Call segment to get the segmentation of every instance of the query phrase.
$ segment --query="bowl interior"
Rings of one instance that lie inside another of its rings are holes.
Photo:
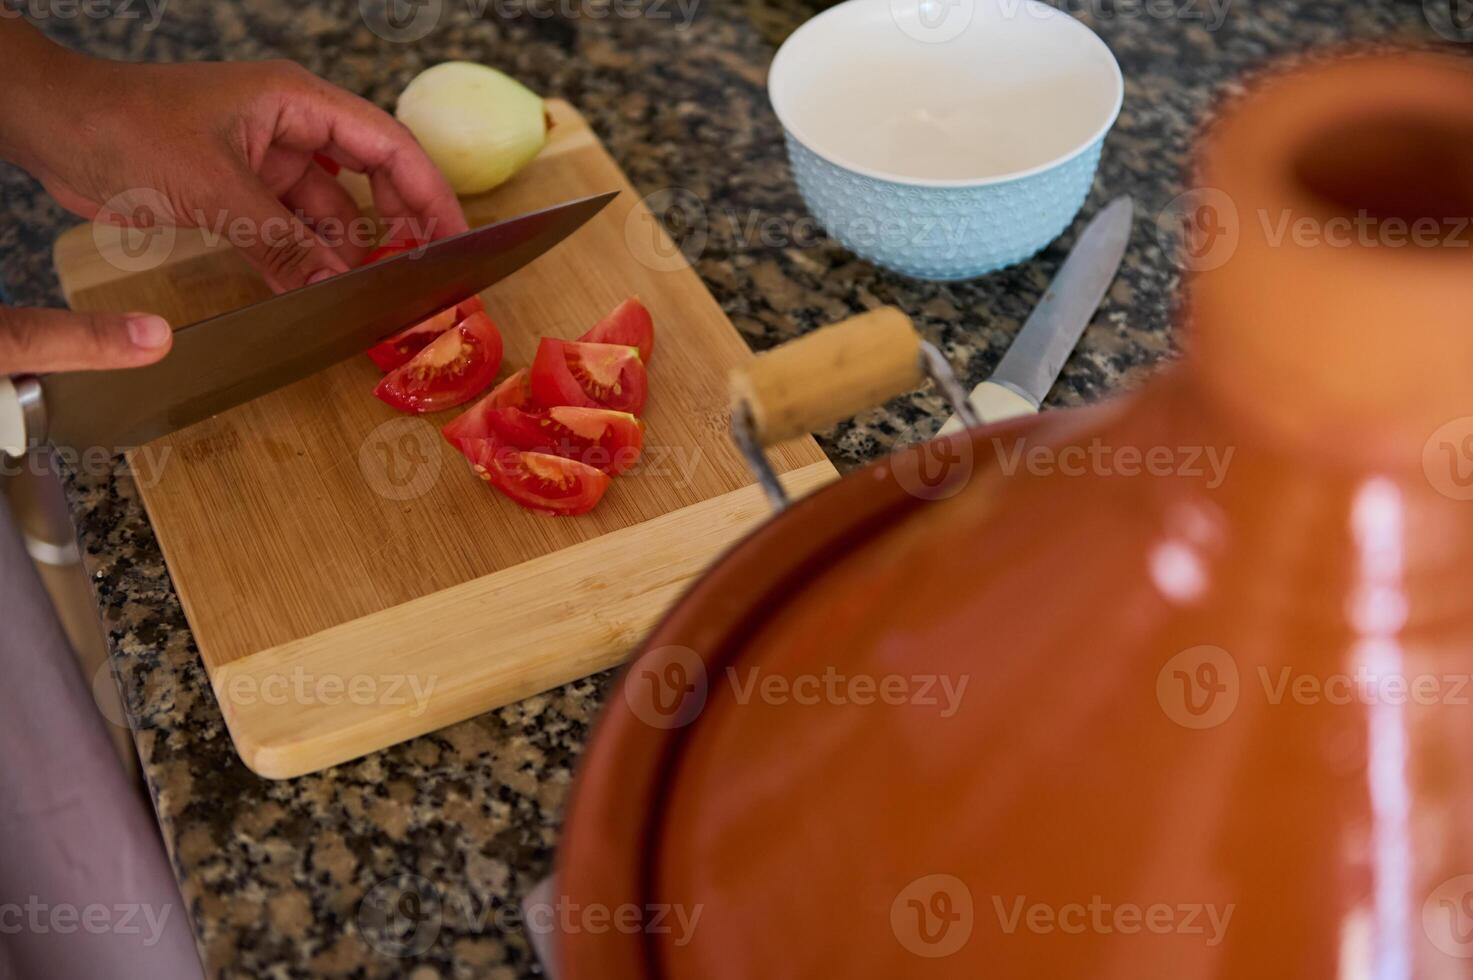
[[[775,57],[769,77],[769,92],[776,113],[790,133],[812,151],[845,168],[884,179],[917,184],[967,185],[1017,178],[1064,161],[1105,134],[1119,112],[1124,84],[1113,54],[1093,32],[1065,12],[1031,0],[850,0],[810,20],[790,37]]]

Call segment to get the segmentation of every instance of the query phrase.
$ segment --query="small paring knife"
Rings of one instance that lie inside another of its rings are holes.
[[[401,329],[484,290],[546,252],[593,217],[618,193],[611,192],[574,200],[469,231],[367,266],[177,330],[172,350],[158,363],[133,369],[0,378],[0,452],[17,455],[42,442],[80,451],[103,447],[113,453],[132,448],[270,392],[358,354]]]
[[[1116,275],[1129,240],[1133,216],[1132,198],[1124,196],[1115,199],[1092,219],[991,377],[974,388],[968,400],[984,424],[1037,412]],[[963,427],[954,414],[938,432],[947,435]]]

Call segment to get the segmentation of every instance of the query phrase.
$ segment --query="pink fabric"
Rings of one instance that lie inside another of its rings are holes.
[[[153,814],[118,763],[100,715],[35,572],[0,500],[0,731],[0,971],[0,980],[42,978],[74,980],[170,980],[202,976],[187,917],[161,843]]]

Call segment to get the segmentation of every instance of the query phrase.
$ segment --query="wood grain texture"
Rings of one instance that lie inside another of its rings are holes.
[[[313,771],[448,725],[497,704],[526,697],[619,663],[711,560],[767,515],[770,507],[758,486],[748,486],[675,511],[642,525],[625,528],[218,667],[210,678],[239,753],[251,769],[266,777],[281,778]],[[792,498],[800,497],[835,478],[826,460],[789,471],[782,479]]]
[[[920,337],[908,316],[895,307],[882,307],[827,326],[761,354],[730,371],[731,405],[746,404],[755,434],[762,446],[776,444],[819,431],[921,385],[925,379],[920,357]]]
[[[383,638],[372,662],[376,676],[393,662],[438,676],[435,728],[531,693],[538,683],[555,684],[613,661],[609,622],[621,622],[617,645],[627,650],[654,619],[654,602],[599,618],[610,600],[597,563],[608,560],[608,548],[587,546],[618,534],[619,547],[649,558],[622,571],[621,592],[671,599],[739,532],[763,519],[763,508],[712,504],[750,486],[752,478],[727,434],[726,373],[752,357],[739,335],[578,114],[564,103],[552,102],[555,127],[545,151],[518,177],[492,193],[464,201],[473,226],[588,194],[615,189],[624,192],[583,229],[483,296],[506,341],[502,376],[530,364],[540,336],[575,337],[628,295],[639,295],[654,316],[656,333],[643,465],[615,480],[599,508],[580,518],[549,518],[529,513],[484,486],[437,432],[456,412],[414,419],[396,413],[371,395],[380,373],[361,356],[151,444],[133,455],[139,488],[211,678],[225,665],[269,651],[309,670],[321,662],[339,675],[361,647],[362,627]],[[126,272],[108,237],[84,225],[59,238],[54,255],[65,295],[75,310],[148,310],[183,325],[266,297],[267,289],[236,253],[183,229],[164,263],[146,272]],[[334,748],[309,756],[313,768],[383,747],[380,725],[400,739],[427,729],[403,722],[404,707],[382,705],[369,725],[311,706],[287,702],[267,711],[227,712],[237,745],[262,744],[288,756],[291,739]],[[494,658],[507,683],[459,682],[463,657],[439,665],[425,659],[454,648],[436,639],[482,636],[472,648]],[[772,450],[779,473],[805,467],[804,485],[835,474],[811,437]],[[552,597],[544,612],[528,608],[521,573]],[[565,618],[554,644],[541,646],[540,614]],[[534,564],[565,552],[588,557],[577,561]],[[474,593],[471,603],[421,601]],[[272,765],[272,777],[310,770]],[[469,583],[493,584],[473,593],[457,591]]]

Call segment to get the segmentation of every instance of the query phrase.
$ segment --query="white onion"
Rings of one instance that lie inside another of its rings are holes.
[[[468,62],[447,62],[427,69],[411,81],[399,98],[396,115],[412,132],[458,194],[474,194],[488,191],[510,178],[538,153],[546,141],[546,116],[542,98],[511,77],[486,66]]]

